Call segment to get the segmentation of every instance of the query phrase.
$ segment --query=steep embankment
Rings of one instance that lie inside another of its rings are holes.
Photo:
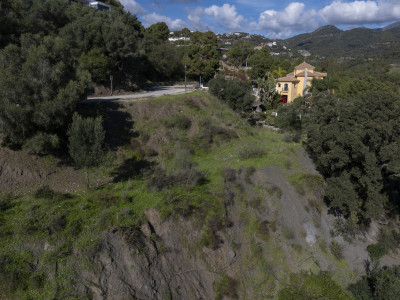
[[[210,299],[224,295],[234,298],[257,299],[275,297],[288,281],[290,273],[302,270],[328,270],[343,287],[352,282],[358,272],[363,270],[363,260],[367,258],[365,247],[348,243],[335,233],[332,219],[321,200],[324,184],[300,144],[293,143],[290,136],[250,127],[226,106],[203,94],[167,97],[137,102],[103,103],[82,107],[81,113],[104,116],[107,133],[106,142],[110,150],[102,167],[91,172],[93,189],[85,190],[82,171],[67,167],[53,159],[32,157],[25,153],[2,149],[15,163],[2,157],[2,187],[12,187],[12,194],[1,194],[0,229],[0,278],[4,284],[0,288],[2,298],[57,298],[86,297],[98,299]]]

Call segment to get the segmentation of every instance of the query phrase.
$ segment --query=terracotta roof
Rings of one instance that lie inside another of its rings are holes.
[[[299,82],[299,80],[295,77],[294,72],[288,74],[283,77],[277,79],[278,82]]]
[[[286,77],[278,78],[278,82],[299,82],[301,81],[296,78],[297,77],[288,76]]]
[[[313,71],[315,72],[308,72],[307,75],[309,77],[323,77],[327,76],[327,73],[323,73],[317,72]],[[301,71],[303,72],[299,72],[296,76],[300,77],[304,77],[305,75],[305,71]]]
[[[305,62],[302,63],[294,68],[296,69],[294,70],[303,70],[307,68],[307,69],[314,70],[315,68],[315,67]]]

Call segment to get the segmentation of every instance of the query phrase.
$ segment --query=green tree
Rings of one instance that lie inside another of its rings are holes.
[[[277,98],[276,85],[276,80],[275,80],[270,72],[267,72],[266,77],[258,78],[256,81],[258,88],[260,98],[261,102],[263,102],[267,108],[268,109],[272,108],[274,105]]]
[[[153,37],[159,40],[163,41],[167,41],[170,33],[170,31],[166,23],[164,22],[159,22],[150,26],[150,27],[146,29],[145,34]]]
[[[252,69],[248,71],[249,76],[253,79],[261,78],[265,76],[266,72],[270,71],[271,72],[273,71],[274,67],[277,63],[275,58],[271,56],[269,50],[266,48],[264,48],[260,50],[257,50],[254,54],[249,57],[248,62]]]
[[[72,74],[67,66],[56,56],[57,51],[52,43],[49,42],[40,46],[24,44],[20,47],[14,45],[10,45],[0,51],[0,95],[0,131],[4,136],[4,142],[11,146],[22,146],[29,140],[43,140],[43,136],[55,136],[62,137],[78,102],[84,99],[89,82],[89,74],[83,72],[78,74]],[[35,135],[40,135],[41,139],[35,139]]]
[[[235,45],[230,48],[229,47],[228,57],[229,61],[234,65],[238,67],[246,66],[247,67],[248,58],[254,53],[253,44],[248,40],[239,40]]]
[[[211,93],[215,96],[221,101],[226,103],[233,109],[239,111],[247,111],[251,109],[251,105],[254,101],[254,97],[251,93],[251,85],[248,83],[238,79],[226,79],[222,76],[218,76],[211,80],[208,85]]]
[[[138,56],[138,52],[139,40],[141,33],[137,28],[135,28],[137,21],[136,17],[124,14],[117,14],[114,15],[111,23],[103,28],[103,37],[106,49],[109,55],[115,62],[120,71],[123,71],[127,64],[129,59],[134,58]]]
[[[88,71],[91,75],[92,81],[96,83],[103,83],[107,82],[109,75],[111,71],[111,63],[109,58],[98,48],[94,48],[87,53],[82,54],[79,59],[80,69]]]
[[[386,267],[379,269],[375,267],[371,270],[368,270],[367,275],[362,277],[357,283],[350,285],[349,289],[354,295],[355,299],[366,300],[398,300],[400,293],[400,266],[393,266],[391,267]]]
[[[282,77],[287,74],[287,71],[281,67],[279,66],[278,68],[273,70],[272,72],[272,76],[275,78],[279,78]]]
[[[101,163],[103,152],[103,146],[105,135],[101,117],[97,117],[96,119],[90,118],[82,118],[79,114],[75,113],[73,116],[73,121],[68,131],[69,143],[69,152],[75,163],[81,168],[85,168],[86,172],[87,186],[90,187],[89,178],[89,168],[97,166]]]
[[[151,67],[155,74],[151,77],[155,77],[159,79],[167,79],[169,80],[182,75],[184,68],[180,59],[181,58],[178,54],[176,48],[173,44],[167,43],[153,43],[147,48],[146,55]]]
[[[192,42],[195,44],[204,46],[205,45],[209,45],[217,47],[218,45],[218,39],[216,35],[211,31],[204,32],[204,33],[198,31],[194,31],[196,32],[192,33]]]
[[[380,218],[389,199],[393,192],[387,189],[387,181],[392,173],[398,168],[398,159],[394,151],[398,148],[398,141],[396,137],[400,135],[398,124],[400,124],[400,98],[395,94],[369,92],[370,93],[353,97],[350,101],[332,95],[325,97],[318,96],[312,98],[311,114],[306,118],[305,127],[308,136],[307,146],[315,160],[317,168],[326,179],[328,184],[325,196],[328,203],[338,212],[351,219],[353,223],[362,222],[366,220]]]
[[[216,72],[219,66],[219,61],[220,55],[215,45],[209,44],[201,45],[197,44],[189,45],[186,55],[183,60],[183,62],[187,67],[187,71],[188,75],[192,77],[197,79],[199,75],[205,79],[203,80],[208,80],[212,78]]]

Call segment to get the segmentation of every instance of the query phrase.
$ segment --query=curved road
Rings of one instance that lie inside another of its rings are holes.
[[[123,95],[117,95],[101,97],[90,97],[82,103],[106,102],[122,100],[131,100],[147,98],[158,97],[166,95],[172,95],[183,94],[185,93],[185,89],[184,85],[175,85],[173,86],[167,86],[155,87],[143,92],[139,92],[131,94]],[[189,93],[195,90],[194,89],[193,85],[188,85],[186,92]]]

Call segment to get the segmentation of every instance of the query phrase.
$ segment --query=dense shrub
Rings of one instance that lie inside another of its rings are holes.
[[[291,274],[289,281],[285,287],[279,292],[278,297],[279,300],[303,300],[314,299],[337,300],[349,300],[353,298],[342,290],[338,284],[333,279],[329,272],[321,272],[318,274],[314,274],[303,271],[296,274]]]
[[[190,119],[184,115],[178,114],[171,118],[165,119],[163,121],[164,126],[168,128],[173,128],[175,127],[182,130],[185,130],[190,128],[192,123]]]
[[[391,267],[386,267],[379,269],[375,267],[371,270],[367,270],[367,275],[363,276],[358,282],[350,285],[349,289],[357,300],[370,300],[374,299],[385,300],[395,300],[399,299],[400,291],[400,266],[393,266]]]
[[[199,134],[194,137],[191,141],[195,149],[201,149],[206,152],[210,150],[212,143],[219,141],[223,142],[227,142],[235,138],[239,137],[236,131],[232,129],[228,129],[223,127],[214,125],[210,120],[206,119],[199,120]]]
[[[397,174],[400,170],[400,162],[398,158],[398,146],[400,105],[400,99],[397,94],[377,93],[371,93],[355,96],[350,100],[335,96],[317,97],[312,99],[311,113],[306,119],[304,128],[307,132],[307,147],[315,162],[318,170],[325,178],[328,184],[325,195],[327,203],[346,218],[351,217],[359,223],[367,223],[371,219],[381,218],[389,200],[398,203],[397,186],[387,184],[390,179],[391,174]]]
[[[221,169],[221,173],[224,179],[226,179],[228,181],[232,182],[236,180],[236,174],[237,174],[236,170],[233,169],[227,166],[225,166]]]
[[[336,259],[340,260],[344,258],[343,253],[343,246],[337,242],[336,241],[332,241],[330,245],[330,249],[331,253]]]
[[[255,99],[251,92],[251,86],[250,84],[238,79],[226,79],[222,76],[217,76],[217,77],[209,81],[209,89],[211,93],[215,96],[221,101],[228,104],[232,109],[239,111],[245,111],[251,109],[251,105]]]
[[[216,300],[221,300],[226,296],[230,297],[234,299],[238,298],[237,291],[238,286],[238,282],[234,279],[226,275],[222,275],[218,280],[214,282],[213,286],[216,294]]]
[[[293,132],[285,132],[282,139],[285,142],[292,142],[299,143],[301,138],[301,132],[297,131]]]
[[[367,247],[367,250],[372,261],[378,260],[379,259],[386,254],[387,254],[388,250],[384,244],[380,243],[375,243],[377,244],[372,244]]]
[[[202,185],[207,182],[206,173],[193,168],[181,170],[168,175],[163,169],[157,168],[154,173],[152,177],[147,180],[147,188],[151,190],[158,191],[174,186],[184,186],[188,188],[193,188],[193,187]]]
[[[278,114],[274,121],[274,126],[283,129],[290,131],[300,131],[302,128],[302,122],[300,116],[300,115],[304,113],[302,107],[300,103],[292,103],[291,105],[287,106],[280,106],[278,110]]]
[[[267,150],[266,150],[264,145],[262,144],[255,143],[253,144],[249,144],[244,146],[240,149],[238,154],[240,159],[242,159],[259,158],[263,157],[267,154]]]

